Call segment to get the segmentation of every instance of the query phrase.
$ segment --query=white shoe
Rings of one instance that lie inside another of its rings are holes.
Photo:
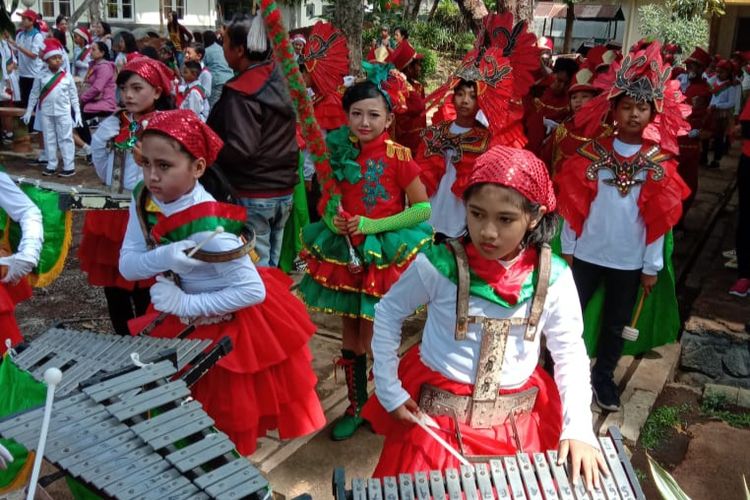
[[[724,267],[730,269],[736,269],[738,268],[738,264],[737,259],[735,256],[734,258],[732,258],[726,262],[725,261]]]
[[[722,252],[722,256],[725,258],[731,259],[732,258],[736,258],[736,249],[730,249],[732,250],[727,250]]]

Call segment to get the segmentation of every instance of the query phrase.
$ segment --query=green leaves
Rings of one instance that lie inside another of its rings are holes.
[[[691,14],[691,17],[685,17],[678,12],[671,10],[668,6],[656,4],[648,4],[639,8],[639,31],[646,37],[660,40],[665,43],[674,43],[680,45],[685,53],[690,53],[696,45],[704,47],[708,46],[709,22],[701,15]],[[687,2],[692,0],[675,0],[675,2]]]
[[[649,464],[653,480],[659,492],[664,500],[691,500],[679,486],[672,476],[655,461],[651,456],[647,454]]]

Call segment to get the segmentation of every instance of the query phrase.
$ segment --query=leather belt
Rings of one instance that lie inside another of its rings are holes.
[[[421,388],[419,402],[419,407],[430,416],[445,416],[454,417],[458,423],[469,425],[473,428],[488,428],[503,424],[512,416],[515,417],[523,413],[530,413],[534,406],[538,392],[538,388],[534,387],[518,393],[500,395],[493,401],[475,401],[472,396],[460,396],[425,383]]]
[[[234,317],[234,313],[228,313],[223,315],[213,316],[203,316],[195,318],[185,317],[180,317],[180,322],[186,325],[190,325],[201,326],[221,323],[227,321],[231,321]]]

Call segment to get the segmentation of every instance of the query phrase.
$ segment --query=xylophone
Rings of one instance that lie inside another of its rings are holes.
[[[94,210],[125,209],[129,207],[132,197],[129,193],[102,187],[92,187],[80,185],[72,186],[68,184],[57,183],[26,176],[9,175],[18,185],[31,185],[43,190],[51,191],[59,194],[59,209],[64,211],[71,210]]]
[[[178,370],[182,370],[189,365],[195,366],[200,362],[214,362],[231,350],[231,346],[219,343],[215,349],[205,352],[212,342],[208,340],[196,339],[170,339],[150,337],[130,337],[58,328],[51,328],[25,346],[19,347],[19,353],[12,357],[16,365],[41,381],[46,368],[55,366],[63,372],[63,378],[55,393],[59,396],[65,395],[77,389],[80,383],[97,375],[113,372],[133,365],[134,361],[147,362],[167,357],[172,358]],[[196,380],[187,379],[188,386]]]
[[[261,499],[270,494],[267,481],[249,461],[235,452],[233,443],[227,436],[212,427],[213,421],[203,410],[199,402],[189,399],[190,391],[184,379],[168,380],[178,372],[172,361],[165,360],[140,367],[133,367],[84,383],[80,391],[55,400],[44,457],[103,497],[123,499],[180,499],[184,498]],[[30,449],[36,448],[44,408],[38,408],[0,420],[0,436],[13,439]]]
[[[589,495],[581,484],[572,485],[566,466],[557,465],[557,453],[554,449],[543,453],[519,453],[513,456],[486,458],[486,462],[475,463],[472,467],[462,465],[460,470],[448,468],[444,473],[440,471],[421,472],[377,479],[352,479],[350,490],[346,489],[345,475],[343,468],[337,468],[333,475],[333,495],[336,500],[463,500],[495,499],[512,500],[644,500],[645,496],[623,447],[619,429],[611,426],[608,436],[599,438],[609,471],[609,477],[602,479],[602,488]]]

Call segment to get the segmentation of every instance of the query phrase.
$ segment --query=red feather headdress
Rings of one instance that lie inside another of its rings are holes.
[[[641,44],[635,47],[620,61],[614,61],[608,72],[598,76],[593,85],[602,90],[601,94],[590,101],[575,115],[575,125],[582,128],[585,135],[593,136],[600,124],[604,122],[611,109],[611,102],[615,97],[624,94],[640,102],[653,102],[656,116],[644,131],[644,138],[660,144],[661,148],[672,153],[678,153],[677,136],[688,132],[691,128],[685,119],[690,113],[691,107],[683,102],[685,98],[681,91],[679,82],[671,79],[671,67],[662,60],[660,43],[655,41],[647,45]]]
[[[521,102],[523,97],[534,82],[533,72],[538,69],[540,51],[536,46],[536,36],[528,31],[526,22],[515,23],[511,13],[489,15],[485,18],[483,31],[478,38],[474,48],[465,56],[462,62],[447,82],[427,97],[427,109],[440,104],[461,80],[476,82],[479,106],[487,118],[493,138],[493,143],[522,148],[526,141],[522,126],[523,110]]]

